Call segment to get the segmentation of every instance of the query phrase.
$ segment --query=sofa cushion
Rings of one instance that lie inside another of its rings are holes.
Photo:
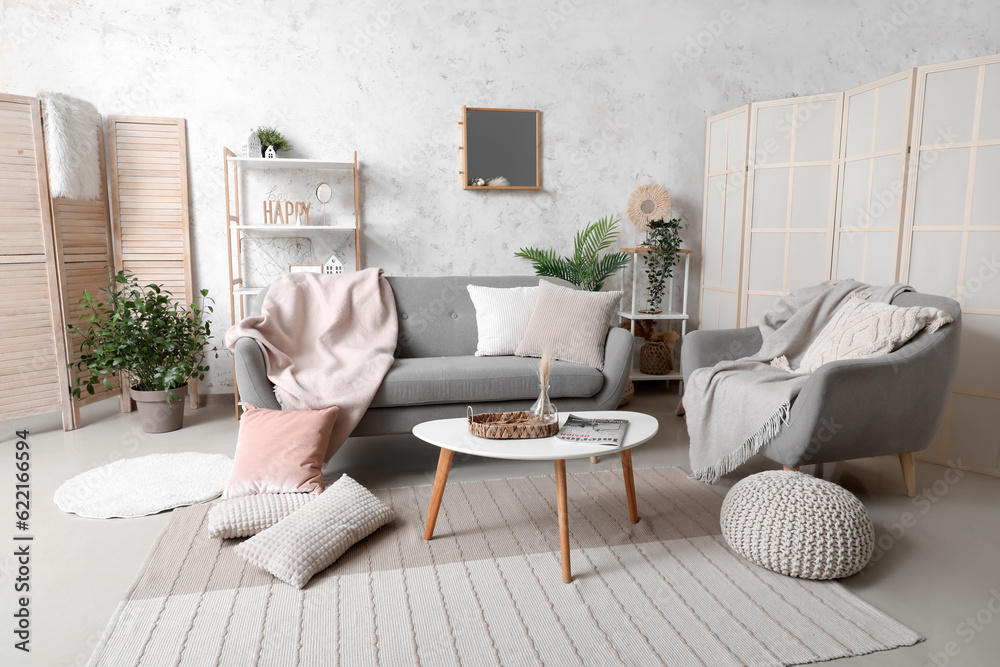
[[[476,357],[471,355],[458,357],[432,357],[396,359],[383,381],[370,407],[386,407],[406,405],[479,402],[536,399],[539,393],[538,359],[507,356],[499,357]],[[550,397],[554,400],[565,397],[584,398],[593,396],[599,392],[605,382],[602,373],[589,366],[565,362],[553,362],[550,380]]]

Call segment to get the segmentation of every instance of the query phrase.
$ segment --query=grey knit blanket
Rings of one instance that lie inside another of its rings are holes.
[[[808,347],[834,314],[855,292],[870,292],[869,301],[891,302],[895,296],[912,288],[899,284],[883,287],[873,287],[853,280],[825,281],[818,285],[798,290],[780,299],[762,318],[759,326],[763,337],[762,347],[756,354],[698,369],[690,375],[683,400],[690,439],[690,459],[694,478],[712,484],[754,456],[775,437],[787,423],[792,403],[811,375],[791,373],[771,365],[771,360],[784,355],[792,368],[797,368]]]

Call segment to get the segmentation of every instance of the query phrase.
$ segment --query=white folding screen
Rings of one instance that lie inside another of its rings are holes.
[[[741,325],[754,325],[775,300],[795,289],[820,282],[830,277],[841,132],[843,92],[752,104],[749,137],[749,172],[745,221],[740,318]]]
[[[874,285],[896,283],[899,267],[904,194],[906,189],[908,147],[912,112],[912,93],[915,70],[911,69],[852,90],[845,92],[843,129],[840,150],[840,179],[835,226],[832,276],[839,279],[851,278]]]
[[[706,125],[706,140],[702,250],[701,303],[700,320],[702,328],[715,329],[737,327],[739,320],[739,290],[741,273],[743,222],[746,182],[749,105],[709,118]]]
[[[910,160],[911,183],[907,190],[901,279],[921,291],[955,298],[963,309],[961,361],[952,398],[940,437],[921,457],[996,474],[1000,473],[1000,55],[919,68],[916,86]]]

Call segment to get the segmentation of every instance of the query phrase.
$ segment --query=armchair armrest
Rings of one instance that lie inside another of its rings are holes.
[[[632,355],[633,351],[632,343],[633,337],[629,331],[618,327],[612,327],[609,331],[606,341],[603,373],[604,377],[604,384],[599,393],[593,398],[598,404],[597,410],[612,410],[616,409],[625,391],[633,361]]]
[[[274,394],[274,387],[267,375],[263,352],[258,343],[253,339],[246,336],[237,340],[234,349],[236,383],[243,402],[252,404],[256,407],[278,410],[282,409]]]
[[[681,364],[683,379],[686,385],[691,373],[699,368],[713,366],[719,362],[733,360],[752,355],[759,351],[762,345],[763,339],[758,327],[746,327],[748,328],[713,330],[698,330],[688,333],[682,341]]]

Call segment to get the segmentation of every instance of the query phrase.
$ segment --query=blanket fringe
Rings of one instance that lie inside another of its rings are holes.
[[[731,472],[762,450],[781,430],[783,426],[787,425],[790,413],[791,404],[786,402],[749,438],[737,449],[729,453],[711,466],[695,470],[689,477],[705,483],[714,484],[724,475]]]

